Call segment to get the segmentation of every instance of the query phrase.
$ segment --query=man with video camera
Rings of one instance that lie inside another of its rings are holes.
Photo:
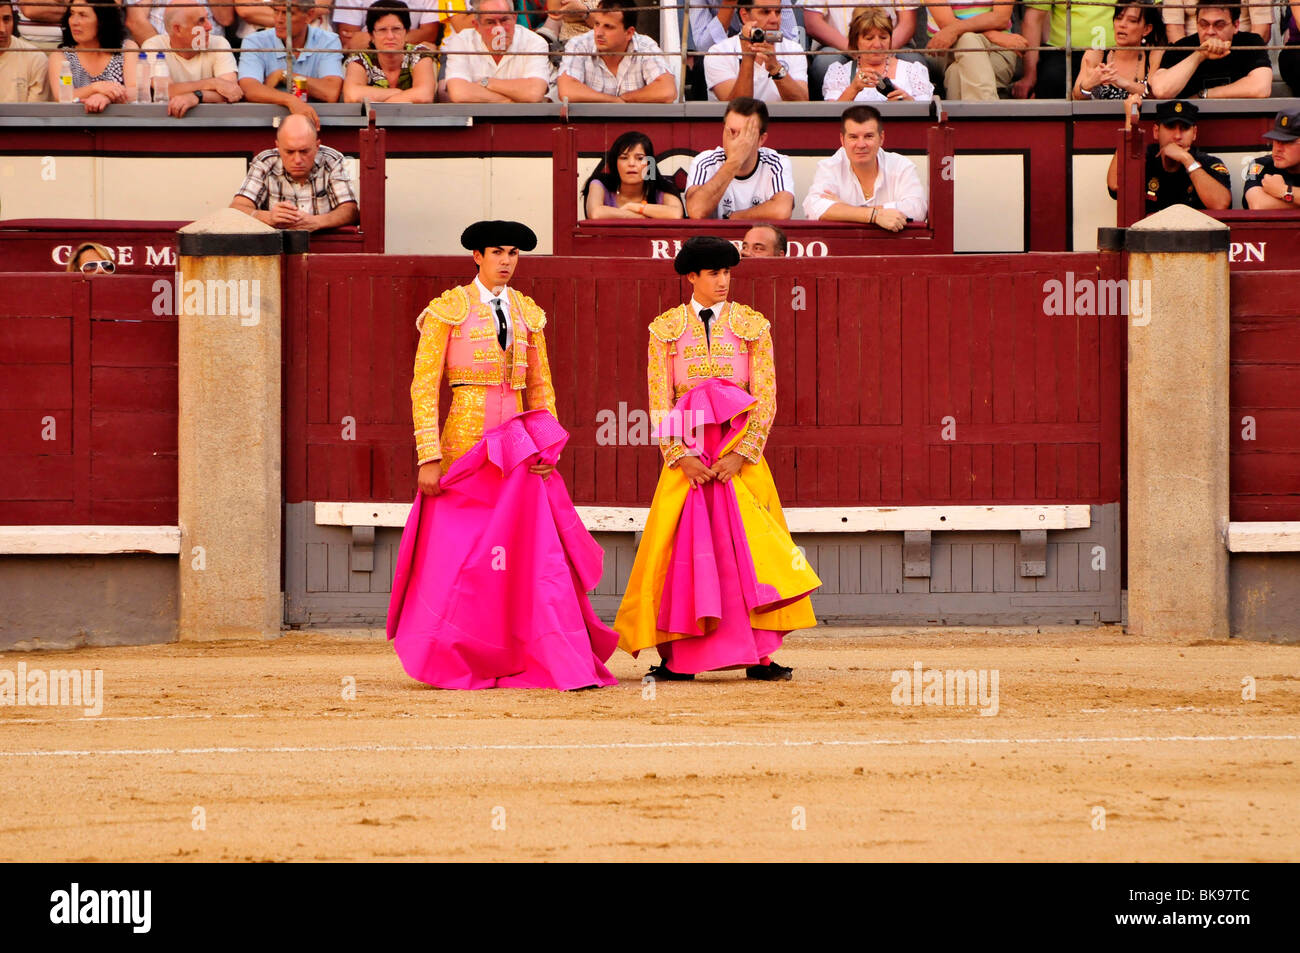
[[[736,0],[742,26],[740,33],[710,47],[704,64],[705,80],[711,100],[727,101],[740,97],[751,97],[765,102],[808,101],[806,54],[799,44],[784,38],[781,33],[781,0]]]

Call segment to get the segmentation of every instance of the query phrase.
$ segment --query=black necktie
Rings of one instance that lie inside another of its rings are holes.
[[[491,298],[497,322],[497,338],[501,349],[505,351],[507,340],[507,322],[501,306],[501,298]]]
[[[714,314],[713,310],[709,308],[700,309],[699,315],[704,324],[706,335],[706,340],[711,346],[711,341],[710,324]]]

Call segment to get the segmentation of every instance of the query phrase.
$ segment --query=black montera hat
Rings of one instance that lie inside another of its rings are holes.
[[[1199,112],[1198,107],[1193,103],[1183,100],[1168,100],[1158,103],[1155,114],[1156,122],[1162,125],[1182,124],[1190,127],[1196,124]]]
[[[674,266],[677,273],[683,275],[704,270],[715,270],[734,267],[739,264],[740,254],[731,242],[714,236],[695,236],[686,240],[674,259]]]
[[[461,243],[464,248],[471,251],[482,251],[488,247],[503,247],[512,246],[526,252],[532,251],[537,245],[537,235],[526,225],[513,221],[490,220],[476,222],[465,229],[461,236]]]

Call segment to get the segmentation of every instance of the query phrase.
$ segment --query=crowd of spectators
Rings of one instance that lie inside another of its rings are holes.
[[[6,25],[0,28],[0,101],[77,100],[89,112],[151,96],[160,61],[171,83],[172,115],[182,116],[197,104],[239,101],[276,103],[313,118],[312,102],[661,102],[755,98],[768,102],[926,100],[936,93],[950,100],[1153,98],[1267,98],[1278,80],[1300,95],[1300,2],[1269,0],[1235,6],[1209,0],[1034,2],[935,3],[912,0],[686,0],[687,69],[665,55],[658,42],[660,11],[648,0],[253,0],[0,0]],[[59,94],[71,74],[71,96]],[[285,43],[296,53],[290,70]],[[1276,48],[1276,72],[1267,47]]]
[[[925,3],[818,0],[701,0],[688,8],[690,67],[683,75],[649,34],[639,0],[256,0],[245,4],[197,0],[0,0],[0,101],[76,101],[87,113],[152,97],[179,118],[203,103],[275,103],[290,111],[273,148],[258,155],[232,205],[278,227],[316,229],[357,221],[357,205],[339,153],[319,144],[316,103],[373,101],[394,103],[675,102],[683,95],[726,102],[721,145],[693,157],[683,193],[655,167],[655,145],[641,132],[619,136],[582,190],[587,219],[742,218],[762,223],[789,219],[797,206],[791,161],[766,146],[769,103],[821,99],[844,103],[839,150],[822,162],[801,207],[806,218],[845,221],[895,231],[928,215],[926,191],[910,160],[885,150],[884,119],[868,102],[949,99],[1048,98],[1158,100],[1155,137],[1146,159],[1150,209],[1182,201],[1200,208],[1226,208],[1232,201],[1225,164],[1196,148],[1196,98],[1267,98],[1274,92],[1274,71],[1266,45],[1279,42],[1278,75],[1294,89],[1300,78],[1300,3],[1118,2],[1114,4],[1050,2]],[[1300,168],[1296,110],[1282,110],[1270,135],[1271,153],[1252,162],[1243,202],[1257,208],[1288,207]],[[778,228],[757,223],[745,239],[752,255],[781,254],[787,242]],[[1114,193],[1117,161],[1107,178]]]

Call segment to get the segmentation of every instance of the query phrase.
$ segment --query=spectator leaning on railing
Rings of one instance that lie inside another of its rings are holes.
[[[1010,31],[1012,2],[999,3],[963,3],[927,5],[928,52],[944,72],[945,93],[949,99],[971,101],[996,101],[1011,90],[1013,81],[1021,66],[1020,56],[1028,44],[1024,37]]]
[[[1197,6],[1197,35],[1185,37],[1164,54],[1160,68],[1152,74],[1149,83],[1152,96],[1159,99],[1186,98],[1268,98],[1272,89],[1272,69],[1264,42],[1257,34],[1238,32],[1239,6],[1202,3]]]
[[[1125,99],[1132,95],[1150,97],[1149,80],[1151,75],[1159,66],[1164,52],[1158,49],[1148,51],[1147,47],[1162,47],[1167,43],[1159,10],[1148,0],[1138,2],[1116,3],[1113,21],[1116,49],[1110,51],[1088,50],[1084,55],[1073,85],[1072,98],[1076,100],[1093,99]]]
[[[276,138],[276,147],[259,153],[251,162],[247,175],[230,206],[276,228],[315,230],[351,224],[359,218],[359,210],[342,154],[332,148],[320,145],[315,127],[307,116],[290,115],[281,122]]]
[[[742,26],[740,33],[710,47],[704,63],[705,82],[711,98],[721,101],[750,97],[771,103],[785,101],[808,101],[807,58],[801,45],[780,35],[781,0],[736,0]],[[760,42],[751,42],[761,34]]]
[[[859,104],[848,107],[841,116],[841,147],[830,157],[819,162],[815,177],[803,204],[804,213],[809,220],[841,221],[872,225],[894,232],[901,231],[908,221],[925,221],[928,209],[925,189],[913,163],[904,156],[883,150],[885,138],[880,113],[874,107]]]
[[[1185,101],[1164,101],[1157,105],[1154,133],[1155,142],[1147,146],[1145,159],[1146,213],[1151,214],[1174,205],[1185,205],[1197,209],[1228,209],[1231,205],[1230,173],[1220,158],[1195,148],[1198,109],[1193,103]],[[1112,198],[1118,197],[1118,165],[1120,158],[1117,152],[1112,158],[1107,175],[1108,190]]]
[[[1113,8],[1099,3],[1082,3],[1072,4],[1060,0],[1049,3],[1028,3],[1025,8],[1021,34],[1029,48],[1043,45],[1043,26],[1048,25],[1047,49],[1040,51],[1029,49],[1024,52],[1023,75],[1012,85],[1013,95],[1017,98],[1064,99],[1069,97],[1070,89],[1067,84],[1066,55],[1067,37],[1071,51],[1071,75],[1077,74],[1085,51],[1094,47],[1108,48],[1115,45],[1112,21]]]
[[[364,33],[371,39],[371,49],[350,52],[347,57],[343,102],[433,103],[436,89],[436,52],[429,46],[408,43],[410,12],[404,0],[376,0],[367,10]]]
[[[1272,142],[1271,154],[1256,158],[1248,169],[1243,191],[1243,206],[1252,209],[1295,209],[1300,201],[1300,108],[1293,107],[1278,112],[1272,129],[1262,136]]]
[[[672,182],[661,174],[654,159],[655,152],[652,141],[643,133],[632,131],[619,136],[611,146],[601,164],[588,179],[583,188],[583,203],[587,219],[678,219],[684,217],[684,209],[678,190]]]
[[[764,102],[751,98],[738,98],[730,101],[724,114],[723,146],[697,154],[688,171],[685,205],[688,217],[695,219],[719,218],[784,220],[790,218],[794,205],[794,176],[790,158],[763,146],[767,136],[768,112]]]
[[[28,41],[15,35],[16,13],[12,0],[0,0],[0,102],[42,102],[48,100],[47,55]]]
[[[1168,40],[1171,44],[1197,32],[1196,17],[1197,3],[1193,0],[1164,0],[1159,4]],[[1238,30],[1255,33],[1267,42],[1271,34],[1274,0],[1261,0],[1261,2],[1241,4]]]
[[[827,101],[868,101],[931,100],[934,90],[926,65],[916,62],[901,60],[891,51],[891,20],[883,7],[869,6],[860,9],[850,25],[849,38],[853,59],[848,63],[836,63],[827,70],[823,87],[823,99]]]
[[[319,128],[319,119],[314,109],[285,86],[287,61],[284,42],[289,33],[289,10],[292,3],[292,45],[295,51],[293,69],[296,82],[301,77],[308,98],[321,102],[337,102],[340,97],[344,75],[339,37],[308,22],[313,9],[312,0],[291,0],[274,3],[275,27],[249,35],[244,40],[239,59],[239,83],[248,102],[278,104],[307,117]],[[305,49],[315,52],[299,52]]]
[[[175,50],[164,54],[169,77],[169,115],[183,117],[188,110],[203,102],[213,103],[238,102],[244,98],[238,82],[238,67],[228,41],[212,32],[211,21],[205,7],[192,5],[193,0],[170,0],[165,11],[163,21],[165,33],[152,36],[144,41],[142,49],[152,57],[169,46]]]
[[[126,37],[121,9],[111,0],[97,0],[93,3],[82,0],[73,0],[62,18],[63,41],[59,50],[49,54],[48,81],[57,99],[60,72],[65,62],[70,68],[74,97],[81,102],[88,113],[99,113],[111,103],[127,103],[132,101],[135,87],[136,45]],[[131,55],[97,50],[129,50]]]
[[[804,12],[804,24],[810,48],[815,55],[810,55],[808,68],[810,88],[814,92],[824,88],[826,73],[841,53],[852,53],[855,47],[850,41],[849,34],[852,21],[859,15],[870,9],[885,11],[890,21],[890,49],[908,51],[905,56],[920,60],[920,54],[911,49],[917,24],[917,0],[902,0],[901,4],[888,0],[869,0],[854,6],[851,0],[798,0]]]
[[[670,103],[676,100],[676,81],[658,44],[635,31],[635,0],[599,0],[598,9],[591,14],[593,29],[568,41],[557,81],[559,98],[577,102],[647,102]]]
[[[446,93],[453,103],[478,103],[541,102],[545,99],[550,81],[549,46],[541,36],[517,24],[510,0],[473,0],[474,28],[456,34],[444,42],[442,49],[446,56]]]

